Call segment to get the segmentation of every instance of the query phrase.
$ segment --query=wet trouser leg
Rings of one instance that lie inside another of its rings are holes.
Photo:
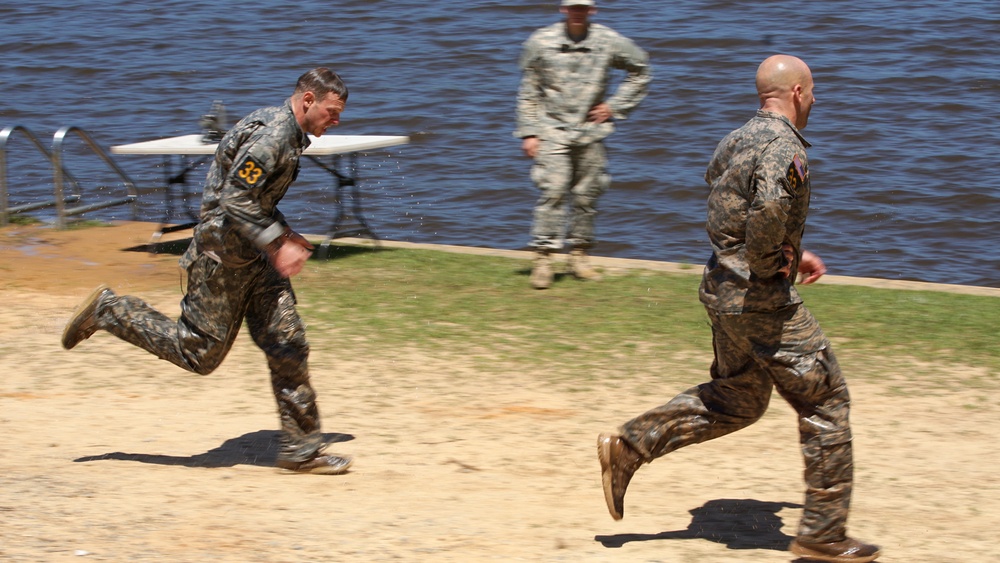
[[[281,278],[273,268],[268,268],[255,289],[246,316],[247,326],[253,340],[265,353],[270,371],[272,386],[282,427],[282,433],[279,459],[291,461],[304,461],[312,458],[323,445],[316,394],[310,383],[308,368],[309,346],[306,339],[304,325],[296,310],[296,301],[289,279]]]
[[[596,200],[610,185],[605,148],[601,141],[582,146],[570,146],[543,141],[540,144],[531,173],[532,178],[541,193],[533,210],[532,240],[531,246],[535,248],[557,250],[562,248],[564,235],[568,244],[586,249],[594,243],[594,218],[596,214]],[[567,226],[567,199],[571,206],[571,216]]]
[[[231,348],[245,316],[252,338],[266,354],[283,431],[280,458],[295,461],[303,461],[310,458],[322,445],[318,411],[307,368],[308,348],[303,324],[295,309],[295,301],[289,281],[280,277],[263,259],[239,268],[229,268],[201,253],[189,267],[187,292],[181,304],[181,317],[175,321],[158,312],[140,299],[130,296],[117,297],[106,302],[98,313],[99,327],[184,369],[201,374],[208,374],[219,366]]]
[[[713,329],[713,344],[716,354],[711,370],[712,380],[684,391],[665,404],[641,415],[622,426],[622,435],[648,462],[680,448],[714,439],[746,427],[757,421],[765,413],[769,403],[773,385],[765,370],[748,354],[738,355],[731,353],[734,344],[723,330]]]
[[[816,321],[804,306],[798,305],[773,313],[748,313],[737,315],[723,315],[711,311],[715,357],[712,368],[712,380],[682,393],[666,404],[637,417],[622,427],[622,437],[649,461],[682,447],[716,438],[752,424],[765,413],[773,384],[799,415],[800,440],[805,463],[806,499],[798,535],[811,541],[836,541],[844,538],[852,487],[853,462],[848,418],[850,401],[845,382],[829,344]]]
[[[243,268],[227,268],[203,254],[197,257],[188,269],[188,290],[181,303],[181,317],[173,321],[138,298],[130,296],[117,297],[106,302],[97,313],[98,326],[122,339],[186,370],[203,375],[210,373],[219,366],[230,349],[238,333],[245,312],[248,292],[263,264],[255,263]]]
[[[771,371],[777,391],[798,413],[801,448],[804,457],[806,492],[802,518],[798,532],[799,537],[812,542],[840,541],[846,538],[846,526],[853,487],[853,460],[852,437],[849,420],[850,398],[846,382],[830,344],[823,334],[816,320],[804,306],[798,306],[784,324],[781,352],[773,358],[774,367]]]

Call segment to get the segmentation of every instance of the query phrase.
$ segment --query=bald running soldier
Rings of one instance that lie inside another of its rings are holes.
[[[710,381],[686,390],[664,405],[651,410],[624,424],[617,434],[601,434],[597,440],[606,504],[615,521],[623,518],[625,491],[634,473],[641,466],[682,447],[715,439],[751,425],[766,412],[773,387],[793,407],[799,418],[800,443],[805,462],[806,493],[802,521],[789,549],[800,557],[829,562],[871,562],[880,555],[879,547],[847,537],[846,527],[853,482],[852,437],[849,422],[850,401],[847,386],[829,342],[795,289],[796,272],[805,285],[816,281],[827,271],[821,259],[801,246],[810,198],[810,181],[806,149],[811,145],[801,136],[814,101],[812,72],[800,58],[777,54],[760,63],[755,79],[761,107],[750,121],[724,138],[717,146],[705,176],[709,188],[707,228],[714,251],[705,268],[699,293],[712,324],[714,357]]]

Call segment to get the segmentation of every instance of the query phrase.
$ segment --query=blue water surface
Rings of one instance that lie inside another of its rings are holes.
[[[991,171],[1000,142],[1000,8],[998,1],[913,2],[842,0],[826,2],[673,1],[665,3],[602,1],[595,20],[619,30],[649,51],[655,71],[650,95],[609,141],[613,188],[599,201],[597,254],[700,264],[707,258],[704,169],[719,138],[751,117],[757,105],[752,76],[760,61],[777,51],[801,56],[813,68],[818,101],[806,130],[815,193],[805,244],[823,257],[833,274],[1000,287],[1000,178]],[[525,248],[535,194],[518,140],[512,136],[520,45],[534,29],[560,19],[557,2],[446,0],[436,2],[351,0],[334,3],[251,1],[236,3],[47,0],[0,4],[0,126],[24,125],[48,143],[62,126],[80,127],[105,146],[199,132],[198,119],[216,99],[225,102],[231,122],[261,106],[281,104],[302,72],[318,65],[331,66],[345,78],[352,92],[338,134],[419,135],[409,146],[367,153],[361,162],[365,209],[377,234],[386,239],[516,249]],[[330,227],[334,210],[331,185],[325,172],[307,168],[281,207],[299,231],[321,233]],[[52,197],[52,171],[25,139],[10,139],[7,171],[12,206]],[[157,221],[164,211],[162,158],[120,155],[114,158],[144,190],[138,218]],[[67,159],[91,198],[122,188],[97,158],[72,146]],[[104,219],[131,219],[129,209],[116,206],[87,215]],[[188,178],[196,190],[206,171],[201,167]],[[51,211],[36,212],[51,221]]]

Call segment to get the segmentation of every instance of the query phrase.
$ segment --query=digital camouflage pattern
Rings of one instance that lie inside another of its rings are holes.
[[[567,34],[565,21],[535,31],[524,44],[520,61],[522,77],[517,100],[517,128],[514,134],[517,138],[538,137],[541,143],[530,175],[541,193],[535,206],[531,247],[559,250],[563,244],[563,233],[568,244],[583,248],[592,246],[594,239],[595,200],[610,186],[606,154],[602,140],[614,131],[614,119],[625,119],[646,95],[651,75],[647,53],[630,40],[604,25],[590,23],[586,38],[579,42],[572,41]],[[602,123],[588,122],[587,117],[591,108],[605,101],[612,110],[613,119]],[[612,97],[605,99],[613,70],[623,70],[626,75]],[[572,197],[572,216],[567,227],[565,209],[567,197]]]
[[[532,241],[529,245],[537,249],[560,250],[564,243],[576,248],[587,249],[593,246],[595,239],[596,200],[610,187],[611,178],[607,171],[607,160],[604,144],[600,142],[579,146],[562,145],[541,139],[531,172],[531,178],[541,193],[533,210]],[[570,196],[572,210],[567,221],[566,196]]]
[[[651,76],[647,53],[629,39],[602,24],[590,23],[586,38],[576,43],[567,35],[565,22],[558,22],[534,32],[523,45],[519,65],[523,73],[517,100],[517,129],[514,135],[519,138],[534,136],[564,145],[585,145],[605,138],[615,130],[613,120],[599,124],[587,122],[587,113],[594,106],[606,101],[612,110],[614,119],[625,119],[646,95]],[[621,70],[627,73],[613,96],[606,99],[612,70]]]
[[[832,350],[814,318],[803,305],[791,305],[779,311],[764,313],[726,314],[708,310],[712,321],[715,358],[711,370],[712,380],[683,392],[666,404],[649,411],[622,425],[621,436],[649,462],[679,448],[720,437],[755,423],[766,412],[773,387],[795,409],[799,417],[800,444],[805,461],[806,498],[798,536],[820,542],[844,540],[853,480],[853,463],[849,417],[850,401],[847,386]]]
[[[206,180],[199,224],[180,265],[187,271],[187,288],[178,321],[168,318],[135,296],[110,296],[103,298],[96,313],[98,327],[186,370],[203,375],[213,372],[227,355],[245,318],[253,342],[265,352],[282,427],[282,442],[278,459],[298,462],[308,460],[323,446],[315,393],[309,381],[308,362],[309,348],[290,281],[280,276],[261,250],[287,229],[277,205],[297,175],[300,154],[310,142],[295,119],[289,102],[282,107],[260,109],[243,119],[223,137]]]
[[[786,117],[768,111],[758,111],[753,119],[728,135],[718,145],[704,177],[709,185],[707,229],[713,252],[707,265],[700,292],[701,301],[710,309],[725,312],[769,311],[802,301],[794,287],[795,276],[785,277],[778,271],[788,264],[781,250],[782,243],[790,245],[798,257],[801,252],[801,243],[810,201],[810,186],[806,148],[810,146]],[[797,260],[791,266],[791,272],[797,272]]]
[[[298,175],[300,155],[311,142],[298,124],[292,111],[290,100],[284,106],[259,109],[245,117],[230,130],[221,141],[207,176],[201,204],[200,222],[195,229],[195,239],[201,252],[212,252],[228,265],[241,265],[259,259],[261,250],[285,231],[286,225],[277,205]]]
[[[806,149],[809,145],[785,117],[759,111],[756,117],[720,141],[705,176],[711,187],[707,228],[715,251],[706,268],[700,293],[712,323],[714,357],[710,381],[683,392],[664,405],[647,412],[621,426],[622,438],[641,454],[647,463],[679,448],[717,438],[750,425],[764,415],[774,388],[794,408],[799,418],[800,445],[805,461],[806,499],[798,533],[799,538],[813,543],[844,540],[853,482],[853,459],[849,418],[850,400],[846,382],[826,336],[793,288],[794,276],[787,279],[778,271],[787,264],[780,246],[789,243],[799,257],[810,194]]]

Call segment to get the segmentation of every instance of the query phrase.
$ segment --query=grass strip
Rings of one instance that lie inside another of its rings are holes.
[[[429,352],[478,356],[498,371],[545,361],[554,377],[604,377],[610,369],[626,373],[633,367],[652,361],[711,355],[711,330],[696,293],[701,276],[640,270],[613,271],[600,282],[581,282],[562,274],[550,290],[538,291],[529,287],[530,261],[416,249],[391,249],[333,245],[328,261],[314,260],[295,284],[303,313],[311,326],[330,326],[337,338],[354,346],[371,347],[367,352],[391,353],[392,347],[416,347]],[[992,381],[1000,368],[996,334],[1000,299],[986,296],[820,284],[800,288],[804,300],[835,344],[838,356],[890,366],[909,361],[975,367]]]

